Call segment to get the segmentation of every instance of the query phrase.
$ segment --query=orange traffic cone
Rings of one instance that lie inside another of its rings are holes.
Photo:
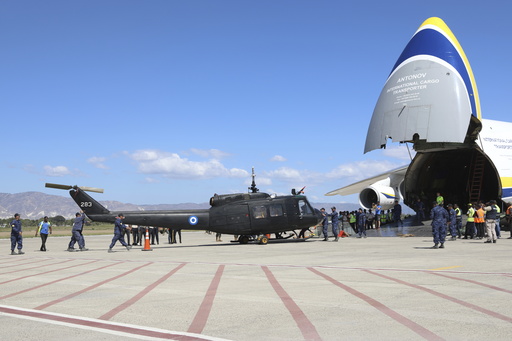
[[[150,228],[146,227],[145,239],[144,248],[143,247],[142,251],[153,251],[153,250],[150,246],[149,229]]]

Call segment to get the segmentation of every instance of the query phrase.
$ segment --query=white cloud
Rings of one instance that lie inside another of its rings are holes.
[[[176,153],[172,153],[155,150],[140,150],[128,155],[131,159],[135,161],[139,172],[146,174],[159,174],[163,176],[171,178],[190,179],[203,179],[220,177],[239,178],[248,177],[249,173],[242,169],[234,168],[228,169],[222,163],[215,159],[204,161],[192,161],[181,157]]]
[[[277,155],[273,156],[270,160],[270,161],[277,162],[283,162],[287,161],[287,159],[280,155]]]
[[[395,163],[385,160],[366,160],[340,165],[325,175],[331,179],[335,179],[352,178],[356,181],[360,180],[380,174],[396,168],[403,165],[399,165]]]
[[[92,157],[87,160],[88,163],[92,164],[97,168],[104,169],[108,169],[108,167],[103,163],[107,160],[106,159],[105,157]]]
[[[219,160],[220,159],[230,156],[230,154],[219,150],[217,149],[213,149],[205,150],[192,148],[190,151],[192,153],[200,156],[204,158],[211,158]]]
[[[324,178],[324,175],[320,173],[307,170],[299,170],[287,167],[281,167],[273,171],[265,172],[265,176],[269,178],[285,182],[290,185],[297,186],[301,187],[308,184],[315,184],[323,182]]]
[[[57,177],[64,176],[72,174],[72,173],[67,167],[63,166],[59,166],[53,167],[47,165],[43,167],[44,173],[46,176]]]

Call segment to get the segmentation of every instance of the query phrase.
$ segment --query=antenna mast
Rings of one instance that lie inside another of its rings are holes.
[[[256,193],[260,191],[258,190],[260,189],[256,188],[255,178],[256,176],[254,171],[254,167],[252,167],[252,183],[250,187],[248,188],[251,192],[252,193]]]

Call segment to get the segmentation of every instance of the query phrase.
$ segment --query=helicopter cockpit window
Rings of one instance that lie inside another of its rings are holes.
[[[312,215],[313,213],[313,211],[310,205],[304,200],[299,200],[298,202],[299,210],[300,214],[305,215]]]
[[[283,208],[281,204],[273,204],[269,206],[270,217],[276,217],[283,216]]]
[[[259,219],[266,218],[267,216],[266,206],[253,206],[252,209],[253,216],[255,219]]]

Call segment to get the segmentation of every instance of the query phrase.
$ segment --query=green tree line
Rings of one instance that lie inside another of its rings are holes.
[[[74,219],[67,219],[64,217],[60,215],[53,217],[49,217],[49,221],[51,222],[53,226],[69,226],[73,225]],[[44,219],[36,219],[35,220],[29,219],[20,219],[22,223],[22,226],[27,227],[36,227]],[[10,227],[9,225],[14,218],[0,218],[0,227]],[[86,219],[86,225],[90,225],[94,226],[99,225],[102,223],[92,222],[88,222]]]

